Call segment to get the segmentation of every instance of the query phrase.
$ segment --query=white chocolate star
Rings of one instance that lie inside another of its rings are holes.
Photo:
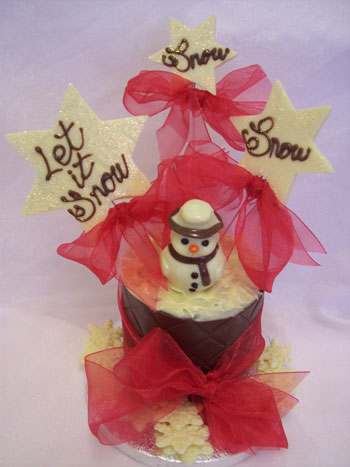
[[[167,65],[169,70],[191,81],[200,85],[213,94],[216,94],[215,68],[233,58],[237,55],[237,52],[232,51],[218,44],[215,40],[216,20],[214,15],[201,24],[196,28],[192,30],[173,18],[170,18],[170,24],[171,44],[149,57],[153,61]]]
[[[132,159],[132,153],[147,117],[136,117],[107,121],[101,121],[72,85],[69,85],[55,126],[49,130],[18,133],[7,135],[8,140],[35,166],[37,178],[27,199],[22,213],[25,215],[59,209],[66,209],[88,230],[104,219],[107,213],[112,199],[142,195],[150,185],[144,174],[137,168]]]
[[[102,327],[99,327],[93,324],[88,325],[91,335],[87,338],[84,344],[84,348],[82,354],[79,359],[83,364],[85,356],[98,351],[103,350],[110,348],[117,347],[122,347],[123,345],[122,339],[123,335],[123,331],[120,327],[116,328],[113,327],[113,322],[111,319],[107,319]],[[106,358],[105,362],[108,362],[108,354],[106,354]]]
[[[240,117],[232,117],[231,120],[235,127],[241,132],[246,144],[246,149],[239,164],[256,175],[261,175],[266,178],[280,200],[286,202],[297,173],[310,173],[333,172],[331,164],[319,150],[316,145],[314,139],[331,110],[329,106],[296,110],[290,101],[280,81],[275,81],[265,108],[261,115]]]

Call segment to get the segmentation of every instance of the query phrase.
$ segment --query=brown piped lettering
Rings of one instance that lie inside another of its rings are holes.
[[[246,145],[248,153],[254,157],[262,157],[269,154],[270,159],[273,155],[282,160],[290,156],[292,161],[298,161],[302,162],[308,159],[311,152],[311,148],[307,148],[304,155],[304,149],[296,144],[285,142],[281,143],[277,137],[270,137],[269,134],[274,126],[274,121],[273,117],[269,116],[260,120],[257,125],[253,122],[249,122],[249,127],[256,135],[260,135],[260,137],[254,136],[249,136],[249,130],[245,129],[241,132]]]
[[[165,49],[166,54],[162,55],[162,63],[169,67],[175,67],[177,71],[184,73],[191,69],[195,69],[196,65],[201,66],[206,65],[211,58],[215,61],[219,60],[224,61],[229,53],[231,49],[214,48],[211,50],[206,49],[201,54],[197,53],[188,56],[186,53],[189,47],[189,41],[184,37],[175,48],[169,47]]]

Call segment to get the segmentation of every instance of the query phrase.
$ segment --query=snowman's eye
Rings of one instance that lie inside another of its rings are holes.
[[[202,245],[206,247],[207,246],[209,245],[209,240],[205,240],[201,242]]]
[[[187,245],[189,242],[190,241],[186,238],[182,238],[181,241],[182,244]]]

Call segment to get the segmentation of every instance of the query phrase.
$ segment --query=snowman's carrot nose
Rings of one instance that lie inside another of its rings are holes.
[[[197,253],[199,251],[199,247],[195,244],[191,244],[189,247],[189,251],[192,253]]]

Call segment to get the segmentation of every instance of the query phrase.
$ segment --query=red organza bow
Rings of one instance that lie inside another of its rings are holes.
[[[158,177],[145,195],[135,198],[129,204],[121,203],[110,209],[107,219],[71,243],[61,245],[57,251],[60,255],[79,262],[90,268],[100,279],[103,283],[115,276],[123,281],[121,270],[121,262],[127,250],[131,248],[145,271],[148,279],[166,288],[166,282],[160,270],[159,255],[154,245],[163,250],[169,241],[170,231],[168,224],[168,218],[171,212],[190,199],[201,199],[208,202],[222,217],[225,226],[221,233],[225,256],[229,256],[234,246],[236,246],[240,260],[247,274],[259,289],[270,292],[275,278],[289,262],[307,265],[317,265],[308,252],[325,252],[319,241],[295,214],[279,201],[267,181],[239,166],[223,151],[213,152],[217,146],[205,144],[202,149],[206,153],[199,153],[200,148],[191,146],[187,149],[186,157],[180,156],[163,161],[159,166]]]
[[[78,262],[89,268],[100,280],[103,285],[115,277],[119,278],[124,254],[130,249],[137,253],[139,261],[146,266],[148,272],[154,281],[167,290],[167,282],[161,271],[158,252],[150,240],[144,223],[153,215],[153,209],[150,203],[146,206],[139,202],[139,198],[135,197],[129,203],[123,202],[110,209],[107,218],[87,233],[83,234],[74,242],[62,245],[57,249],[60,255]]]
[[[190,395],[196,400],[203,400],[204,418],[209,428],[211,443],[217,451],[235,454],[256,447],[289,447],[280,419],[296,404],[297,400],[288,393],[294,389],[308,372],[261,374],[249,376],[243,374],[257,360],[264,348],[264,340],[261,336],[259,315],[247,330],[220,359],[215,369],[206,375],[186,356],[169,334],[159,328],[152,331],[135,347],[130,349],[110,349],[87,356],[85,362],[89,396],[88,408],[89,412],[89,425],[94,435],[104,444],[116,444],[137,440],[158,421],[177,407]]]
[[[159,71],[143,71],[137,76],[129,81],[126,87],[123,100],[126,108],[132,115],[147,115],[152,116],[170,107],[170,111],[165,122],[161,128],[157,130],[157,138],[161,159],[171,157],[180,154],[188,139],[196,141],[210,141],[206,123],[222,136],[232,148],[242,151],[245,149],[245,144],[240,134],[230,121],[229,117],[258,114],[263,111],[270,88],[266,75],[258,64],[233,71],[225,76],[217,85],[217,94],[213,95],[207,91],[196,89],[191,81],[169,72]],[[250,90],[259,82],[259,90]],[[254,101],[257,92],[260,100]],[[244,98],[248,100],[238,100]]]

